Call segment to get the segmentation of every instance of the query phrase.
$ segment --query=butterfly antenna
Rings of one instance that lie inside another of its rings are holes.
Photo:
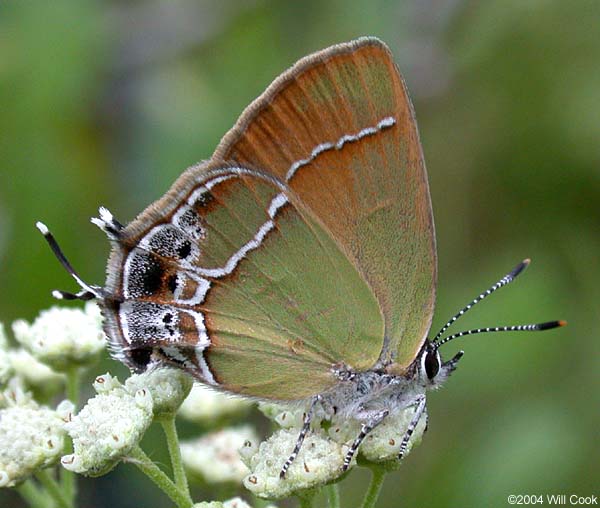
[[[446,330],[475,305],[497,290],[510,283],[521,273],[525,270],[530,263],[531,259],[526,259],[519,263],[516,267],[488,289],[479,295],[450,319],[439,331],[431,341],[435,345],[446,331]]]
[[[72,293],[64,291],[55,290],[51,293],[56,299],[75,300],[91,300],[96,298],[103,299],[105,294],[100,287],[90,285],[84,282],[74,269],[63,253],[56,240],[45,224],[41,222],[37,222],[36,227],[42,234],[58,260],[65,269],[75,280],[83,290],[77,293]]]
[[[542,331],[564,326],[568,323],[562,320],[552,321],[538,324],[516,325],[510,326],[490,327],[474,329],[460,332],[447,337],[434,344],[434,349],[438,349],[442,345],[450,341],[463,336],[482,333],[516,331]]]

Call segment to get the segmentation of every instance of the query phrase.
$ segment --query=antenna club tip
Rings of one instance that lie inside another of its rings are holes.
[[[525,270],[528,266],[531,260],[527,258],[522,261],[510,272],[509,276],[513,279],[515,278]]]
[[[557,321],[552,321],[539,324],[538,327],[539,330],[547,330],[556,328],[564,326],[568,323],[567,322],[563,320],[559,320]]]
[[[51,293],[54,298],[58,300],[63,300],[64,298],[62,292],[61,292],[57,290],[53,290],[52,293]]]
[[[49,234],[49,230],[45,224],[40,221],[37,221],[35,225],[38,230],[45,236],[46,236]]]

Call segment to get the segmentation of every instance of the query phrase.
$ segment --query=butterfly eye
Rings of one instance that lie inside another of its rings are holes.
[[[433,380],[440,370],[441,362],[439,354],[437,350],[426,351],[424,362],[425,371],[427,376],[429,380]]]

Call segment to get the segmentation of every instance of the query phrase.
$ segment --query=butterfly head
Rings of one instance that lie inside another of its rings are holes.
[[[459,351],[456,355],[449,360],[444,362],[439,352],[437,345],[431,341],[427,341],[422,350],[418,360],[418,377],[421,383],[427,388],[439,388],[455,369],[458,362],[465,352]]]

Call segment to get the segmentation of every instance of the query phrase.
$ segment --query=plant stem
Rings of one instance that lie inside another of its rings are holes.
[[[73,403],[76,408],[77,406],[79,397],[80,375],[80,369],[77,367],[71,367],[66,373],[66,395],[69,401]],[[74,473],[65,469],[62,469],[60,474],[61,482],[61,487],[70,503],[72,505],[75,499],[77,487],[76,485]],[[69,454],[73,451],[71,442],[68,439],[65,444],[65,455]]]
[[[257,508],[265,508],[272,504],[268,501],[257,497],[254,497],[253,500],[253,506],[255,506]]]
[[[80,371],[78,367],[73,367],[68,369],[66,373],[66,395],[69,401],[71,401],[76,407],[78,403],[79,393],[79,383]]]
[[[32,508],[46,508],[49,506],[48,499],[40,489],[36,486],[32,480],[26,480],[26,481],[15,487],[17,491],[20,495],[28,504]]]
[[[328,508],[340,508],[340,500],[338,484],[336,483],[325,486],[325,492],[327,496],[328,504]]]
[[[297,496],[300,502],[300,508],[312,508],[314,507],[313,500],[314,502],[316,492],[314,490],[310,490],[310,491],[302,493],[302,494]]]
[[[188,493],[189,496],[189,490],[187,478],[182,462],[181,453],[175,421],[175,414],[159,419],[161,425],[165,435],[173,471],[175,483],[179,489]]]
[[[53,476],[49,473],[47,469],[44,469],[37,472],[35,476],[45,489],[50,497],[54,500],[56,505],[60,508],[72,508],[73,505],[71,501],[66,497],[58,483]]]
[[[386,472],[384,468],[378,467],[372,467],[371,469],[372,475],[370,484],[367,492],[363,501],[362,508],[373,508],[379,496],[383,482],[385,478]]]
[[[193,503],[188,492],[182,491],[143,451],[139,446],[136,446],[130,454],[134,464],[147,476],[180,508],[190,508]]]

